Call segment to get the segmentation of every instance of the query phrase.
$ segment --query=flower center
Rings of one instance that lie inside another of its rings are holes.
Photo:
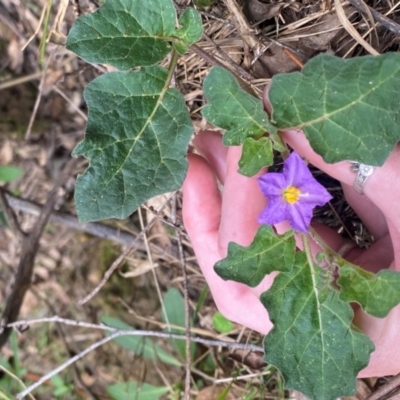
[[[301,192],[300,189],[297,188],[293,186],[290,186],[285,189],[282,192],[284,200],[288,202],[289,204],[293,204],[297,202],[299,200]]]

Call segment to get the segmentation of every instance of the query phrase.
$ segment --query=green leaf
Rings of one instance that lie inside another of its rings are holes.
[[[315,265],[310,267],[304,252],[297,252],[293,268],[288,272],[281,272],[275,279],[272,287],[261,295],[261,301],[267,309],[274,327],[264,340],[265,360],[279,369],[285,380],[285,387],[299,390],[311,399],[320,400],[332,400],[345,395],[352,395],[356,389],[356,377],[359,371],[368,364],[370,353],[375,349],[368,337],[355,330],[352,325],[353,312],[349,304],[340,300],[338,292],[332,289],[329,294],[322,294],[321,287],[324,286],[322,277],[323,271]]]
[[[11,182],[16,180],[23,174],[23,170],[20,168],[12,166],[0,166],[0,182]]]
[[[206,7],[210,6],[214,4],[216,0],[194,0],[194,4],[199,7]]]
[[[74,390],[73,386],[71,385],[66,384],[62,378],[58,375],[56,375],[52,377],[51,376],[50,380],[54,389],[52,393],[52,395],[56,398],[65,398],[69,397],[73,394]]]
[[[248,136],[257,139],[267,132],[274,135],[278,130],[269,122],[268,114],[264,111],[262,101],[254,97],[242,89],[232,74],[222,67],[213,67],[205,79],[203,85],[204,93],[208,103],[202,112],[203,116],[210,122],[215,125],[226,130],[223,140],[225,145],[230,146],[241,145]]]
[[[340,278],[336,281],[341,287],[340,297],[343,301],[356,302],[360,304],[365,312],[376,317],[384,318],[392,308],[400,303],[400,272],[389,270],[381,270],[376,275],[355,265],[346,264],[339,269]]]
[[[120,383],[107,386],[107,390],[111,397],[115,400],[157,400],[166,393],[170,392],[168,387],[158,387],[145,383],[139,383],[134,381],[132,382]]]
[[[0,398],[4,400],[11,400],[10,396],[9,398],[0,388]]]
[[[1,210],[0,212],[0,225],[3,225],[5,227],[9,227],[8,223],[3,212]]]
[[[192,8],[187,8],[183,13],[179,21],[181,28],[175,31],[174,36],[181,39],[181,42],[174,42],[174,47],[180,54],[184,54],[190,46],[200,40],[203,33],[203,29],[201,17],[197,11]]]
[[[273,164],[273,156],[272,143],[270,139],[266,137],[262,137],[256,141],[252,138],[246,138],[243,144],[242,155],[239,161],[239,173],[240,173],[246,176],[252,176],[256,174],[261,168],[269,166]]]
[[[295,251],[294,231],[291,230],[282,235],[277,235],[270,226],[262,225],[258,230],[256,235],[250,246],[244,247],[232,242],[228,244],[228,256],[224,259],[216,263],[214,268],[217,274],[225,280],[232,280],[246,284],[249,286],[254,287],[258,285],[266,275],[276,270],[289,271],[292,267]]]
[[[132,335],[128,335],[126,336],[121,336],[114,339],[114,341],[123,347],[131,351],[148,359],[158,359],[167,364],[175,366],[182,366],[181,362],[159,346],[154,343],[154,341],[149,338],[144,338],[140,336]],[[135,328],[116,318],[104,316],[100,319],[104,324],[118,329],[127,330],[134,330]]]
[[[213,324],[214,328],[217,332],[224,333],[228,333],[232,331],[234,327],[234,325],[231,321],[224,317],[221,313],[217,311],[214,315],[213,318]]]
[[[172,36],[175,27],[176,13],[172,0],[155,0],[151,1],[135,0],[109,0],[94,13],[82,16],[76,20],[69,33],[66,46],[70,50],[74,52],[88,62],[110,64],[122,70],[129,69],[139,65],[143,66],[155,64],[160,61],[170,52],[171,48],[167,40]]]
[[[184,299],[180,292],[175,288],[169,288],[164,297],[164,304],[169,323],[172,325],[179,326],[183,328],[185,327],[185,308]],[[186,359],[186,344],[184,340],[178,340],[172,339],[169,341],[174,349],[182,358],[182,359]],[[171,328],[170,332],[173,333],[184,334],[185,330]],[[193,360],[196,348],[196,343],[191,343],[191,354]],[[164,314],[163,316],[164,323],[166,321]]]
[[[331,163],[349,159],[371,165],[382,165],[400,138],[399,122],[400,84],[400,53],[387,53],[379,56],[368,56],[343,59],[324,54],[315,57],[306,64],[301,73],[298,72],[273,76],[269,97],[273,108],[272,119],[280,129],[296,128],[303,129],[313,149],[323,157],[326,162]]]
[[[78,216],[81,222],[86,222],[109,218],[124,219],[137,209],[142,203],[153,196],[180,188],[183,182],[187,169],[186,151],[193,128],[183,97],[176,89],[167,88],[167,71],[159,66],[143,67],[138,72],[113,72],[105,74],[94,80],[86,87],[84,95],[89,111],[89,117],[85,139],[74,149],[73,156],[82,155],[90,160],[90,166],[83,175],[78,176],[75,192],[75,198]]]
[[[204,358],[199,360],[198,364],[196,364],[197,368],[204,373],[205,373],[210,376],[215,374],[217,367],[214,356],[212,354],[208,353],[208,355]]]

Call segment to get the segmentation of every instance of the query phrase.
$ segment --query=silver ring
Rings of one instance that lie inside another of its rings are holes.
[[[356,192],[360,194],[364,194],[363,191],[363,187],[369,176],[371,176],[374,170],[374,167],[357,162],[353,161],[349,161],[352,165],[351,167],[352,171],[357,173],[356,178],[354,182],[353,187]]]

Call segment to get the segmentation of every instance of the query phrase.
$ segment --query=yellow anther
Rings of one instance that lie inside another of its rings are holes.
[[[299,189],[293,186],[290,186],[283,190],[283,196],[284,200],[288,202],[289,204],[293,204],[297,202],[299,200],[301,192]]]

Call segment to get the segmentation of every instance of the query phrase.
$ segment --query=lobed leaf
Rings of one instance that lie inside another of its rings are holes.
[[[254,97],[241,88],[232,74],[222,67],[213,67],[205,79],[203,85],[204,93],[208,103],[202,112],[203,116],[210,122],[215,125],[226,130],[223,140],[226,146],[232,146],[241,145],[248,136],[257,139],[267,133],[274,134],[278,131],[269,121],[268,116],[264,110],[262,101]]]
[[[170,52],[171,48],[168,42],[174,32],[176,17],[176,12],[172,0],[154,0],[150,1],[136,0],[109,0],[95,12],[79,17],[73,25],[68,36],[66,47],[87,61],[94,63],[108,63],[119,69],[126,70],[140,65],[144,66],[154,64],[160,61]]]
[[[352,395],[356,389],[356,377],[359,371],[368,364],[370,353],[375,349],[368,337],[355,330],[352,326],[353,312],[349,304],[341,300],[338,293],[333,289],[327,296],[323,289],[322,270],[316,266],[310,266],[304,252],[297,252],[293,268],[287,272],[281,272],[275,279],[272,287],[261,295],[261,301],[267,309],[274,327],[265,338],[264,342],[266,362],[273,364],[280,370],[285,380],[285,387],[299,390],[311,399],[320,400],[332,400],[345,395]]]
[[[341,286],[340,297],[343,301],[356,302],[360,304],[365,312],[376,317],[384,318],[392,308],[400,303],[400,272],[391,270],[381,270],[376,275],[355,265],[347,264],[339,268],[339,278],[336,282]]]
[[[252,138],[247,138],[244,140],[241,158],[240,157],[239,164],[239,173],[240,173],[246,176],[252,176],[261,170],[264,166],[268,166],[273,164],[273,154],[272,143],[270,139],[266,137],[262,137],[256,141]]]
[[[215,264],[214,269],[219,276],[224,279],[243,283],[253,287],[257,286],[267,274],[277,270],[287,271],[291,269],[294,260],[295,248],[294,231],[291,230],[282,235],[275,234],[271,227],[263,224],[258,230],[256,235],[250,246],[244,247],[232,242],[228,244],[228,256]]]
[[[180,188],[183,182],[187,168],[186,150],[193,128],[183,97],[176,89],[167,88],[167,71],[159,66],[143,67],[140,71],[112,72],[101,76],[93,81],[85,88],[84,96],[90,111],[85,139],[74,149],[73,156],[82,155],[90,160],[89,167],[83,175],[78,176],[75,192],[75,199],[79,221],[84,222],[112,218],[126,218],[145,201],[153,196]]]
[[[197,11],[192,8],[186,8],[179,20],[180,28],[174,32],[174,36],[181,39],[181,41],[172,43],[174,47],[178,52],[180,54],[184,54],[190,46],[198,41],[201,37],[203,33],[203,29],[201,17]]]
[[[382,165],[400,138],[399,122],[400,86],[400,53],[388,53],[378,56],[368,56],[343,59],[325,54],[320,55],[310,60],[300,72],[273,76],[269,97],[273,108],[271,120],[281,129],[297,128],[303,130],[315,151],[323,157],[326,162],[332,163],[344,160],[354,160],[370,165]]]

